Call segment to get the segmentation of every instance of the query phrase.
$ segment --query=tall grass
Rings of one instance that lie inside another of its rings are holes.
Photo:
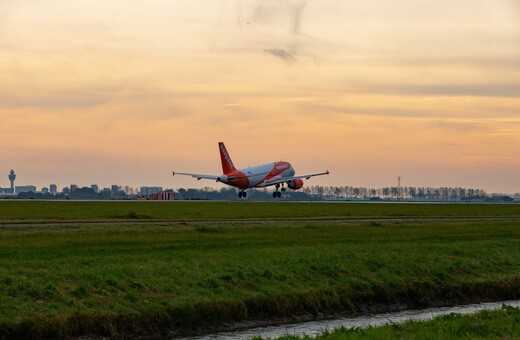
[[[152,225],[117,225],[62,227],[0,227],[0,337],[62,337],[84,334],[98,334],[116,337],[128,334],[147,334],[165,329],[187,332],[221,327],[224,322],[343,311],[356,313],[375,309],[380,305],[423,306],[484,300],[520,298],[520,225],[515,221],[465,222],[424,222],[333,224],[300,221],[286,224],[233,226],[211,225],[180,226],[176,224]]]

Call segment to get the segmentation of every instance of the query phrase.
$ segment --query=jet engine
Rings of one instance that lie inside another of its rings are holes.
[[[304,181],[300,179],[296,179],[287,182],[288,187],[293,190],[297,190],[303,187]]]

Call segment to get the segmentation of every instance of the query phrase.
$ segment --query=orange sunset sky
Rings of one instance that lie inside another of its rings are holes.
[[[8,187],[7,174],[12,167],[18,174],[17,185],[34,184],[39,188],[55,182],[60,189],[73,183],[80,186],[117,184],[134,186],[159,185],[167,188],[221,186],[211,182],[171,176],[171,170],[212,174],[221,174],[217,143],[224,140],[236,166],[254,165],[283,159],[291,162],[299,174],[330,170],[332,175],[310,179],[308,185],[364,186],[369,187],[395,186],[400,175],[404,186],[461,186],[508,193],[520,192],[520,0],[396,0],[392,1],[306,0],[195,0],[191,1],[145,0],[0,0],[0,187]]]

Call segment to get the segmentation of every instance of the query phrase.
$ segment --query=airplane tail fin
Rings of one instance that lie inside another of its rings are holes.
[[[226,174],[236,170],[223,142],[219,142],[219,146],[220,154],[222,165],[223,173]]]

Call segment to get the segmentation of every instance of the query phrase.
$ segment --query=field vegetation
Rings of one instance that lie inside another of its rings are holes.
[[[236,219],[245,220],[274,219],[335,219],[421,217],[520,217],[520,204],[444,204],[376,203],[324,203],[290,202],[199,202],[179,201],[175,202],[141,201],[92,201],[88,202],[60,201],[0,201],[0,223],[57,222],[69,221],[83,222],[128,220],[132,221],[171,220],[179,221]]]
[[[29,221],[54,221],[62,210],[65,221],[105,220],[114,214],[116,223],[94,225],[73,224],[59,225],[4,225],[0,230],[0,337],[64,337],[86,334],[113,336],[158,333],[165,330],[181,333],[219,329],[237,321],[252,320],[287,320],[296,316],[314,316],[341,312],[361,313],[380,309],[429,306],[487,300],[520,298],[520,226],[517,219],[471,221],[437,220],[411,221],[368,221],[327,223],[317,220],[298,220],[278,223],[252,222],[236,224],[232,221],[215,224],[210,222],[182,224],[168,222],[176,213],[196,219],[232,218],[234,212],[252,219],[277,218],[297,207],[301,210],[293,215],[303,218],[315,216],[300,209],[307,209],[324,218],[342,216],[401,216],[410,208],[397,204],[344,205],[358,210],[349,215],[341,204],[268,205],[243,203],[210,206],[213,215],[203,209],[206,203],[156,204],[147,202],[139,203],[93,203],[101,212],[85,203],[54,202],[44,206],[51,212],[45,212],[40,202],[25,202]],[[422,205],[409,205],[423,210],[416,212],[408,211],[409,216],[454,216],[480,214],[487,216],[514,216],[516,212],[505,206],[483,206],[478,211],[463,205],[434,205],[427,208]],[[16,210],[1,215],[4,221],[20,220],[24,202],[16,202]],[[134,223],[117,223],[118,219],[127,220],[128,210],[139,216]],[[153,224],[141,223],[141,214],[165,221]],[[435,215],[432,211],[440,207],[446,209]],[[198,216],[189,211],[201,211]]]

